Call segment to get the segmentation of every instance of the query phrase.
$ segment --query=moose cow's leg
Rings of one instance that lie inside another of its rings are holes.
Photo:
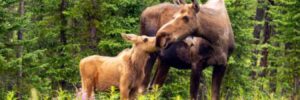
[[[198,94],[198,90],[200,81],[200,77],[203,69],[204,69],[204,66],[202,64],[198,63],[192,63],[192,69],[190,83],[190,92],[191,100],[197,100]]]
[[[146,87],[149,88],[148,86],[149,84],[151,74],[153,66],[155,62],[157,57],[157,53],[152,53],[151,52],[150,57],[147,61],[144,71],[145,77],[143,80],[142,86],[139,87],[138,92],[139,93],[143,93],[144,92]]]
[[[200,85],[198,90],[199,92],[199,94],[197,98],[200,100],[207,100],[208,99],[206,95],[207,93],[207,87],[205,86],[207,86],[205,81],[205,77],[201,71],[200,78],[200,84],[198,85]]]
[[[167,76],[168,72],[170,68],[170,66],[164,63],[159,59],[158,58],[157,68],[154,76],[152,81],[150,85],[152,89],[154,83],[154,85],[158,85],[160,87],[162,86]]]
[[[226,65],[221,65],[219,66],[214,66],[212,80],[212,100],[219,100],[220,98],[220,88],[223,77],[225,73],[226,67]]]

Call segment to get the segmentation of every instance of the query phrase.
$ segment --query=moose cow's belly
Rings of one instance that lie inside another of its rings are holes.
[[[190,52],[188,46],[183,42],[177,42],[179,43],[175,43],[171,45],[170,46],[170,47],[163,50],[160,54],[160,58],[162,63],[166,64],[178,69],[189,69],[191,68],[190,57]]]

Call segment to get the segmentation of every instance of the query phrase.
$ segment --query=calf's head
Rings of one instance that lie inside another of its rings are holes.
[[[197,17],[197,13],[199,12],[200,8],[198,2],[197,4],[197,0],[191,0],[194,1],[190,4],[180,4],[180,8],[179,11],[174,14],[173,19],[161,27],[158,31],[156,35],[157,39],[156,42],[156,46],[164,48],[168,46],[170,43],[182,40],[183,39],[189,35],[195,32],[199,26],[198,24]]]
[[[151,53],[151,52],[155,52],[157,49],[156,45],[155,47],[156,37],[149,37],[144,35],[140,36],[133,34],[128,34],[122,33],[121,35],[123,39],[127,41],[132,43],[133,44],[133,48],[137,48],[139,50]]]

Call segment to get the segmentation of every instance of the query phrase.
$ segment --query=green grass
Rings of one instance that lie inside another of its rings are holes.
[[[79,100],[80,97],[76,97],[76,91],[69,91],[61,89],[55,90],[53,91],[56,91],[56,95],[52,97],[53,96],[45,96],[45,94],[41,95],[39,91],[38,91],[34,88],[32,88],[30,93],[30,97],[29,98],[25,98],[25,100],[49,100],[53,99],[60,100]],[[232,100],[287,100],[291,99],[290,97],[286,96],[281,96],[275,95],[274,93],[266,94],[261,92],[263,91],[257,91],[252,93],[249,95],[242,94],[239,96],[232,98]],[[137,100],[186,100],[190,98],[183,97],[179,95],[176,95],[167,99],[161,95],[162,91],[162,89],[157,87],[156,86],[153,90],[144,95],[138,95]],[[95,100],[119,100],[120,96],[119,91],[116,90],[113,86],[109,92],[96,92],[95,98],[97,99]],[[8,91],[6,95],[6,100],[17,100],[17,96],[15,91]],[[207,94],[208,100],[212,100],[209,97],[210,94]],[[225,96],[220,99],[225,100]],[[299,98],[299,95],[296,97],[294,98]]]

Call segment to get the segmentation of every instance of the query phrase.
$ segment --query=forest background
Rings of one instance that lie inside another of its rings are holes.
[[[0,0],[0,99],[27,99],[35,97],[39,97],[44,99],[57,98],[75,98],[77,89],[80,88],[79,60],[87,56],[96,54],[110,56],[114,56],[123,49],[130,47],[129,43],[124,42],[120,36],[120,33],[139,33],[139,18],[143,10],[147,7],[164,2],[173,2],[170,0]],[[228,11],[234,32],[236,41],[236,49],[230,60],[222,86],[222,99],[245,99],[249,100],[256,99],[285,99],[300,100],[300,94],[300,0],[225,0]],[[138,97],[141,99],[187,99],[189,96],[189,70],[179,70],[172,68],[165,83],[164,87],[146,95]],[[212,70],[209,68],[204,71],[204,80],[202,80],[200,97],[206,99],[210,99],[211,77]],[[109,99],[119,99],[119,93],[113,89],[109,92],[97,92],[96,98]],[[201,4],[207,0],[199,0]]]

